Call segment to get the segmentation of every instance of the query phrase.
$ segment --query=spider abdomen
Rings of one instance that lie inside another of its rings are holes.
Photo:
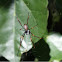
[[[25,35],[29,35],[30,34],[30,30],[28,30],[24,32],[27,34]]]

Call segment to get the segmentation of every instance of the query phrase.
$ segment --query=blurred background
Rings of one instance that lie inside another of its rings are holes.
[[[13,22],[12,22],[13,20],[12,20],[13,18],[12,17],[14,16],[11,15],[13,11],[13,6],[12,6],[14,4],[14,0],[0,0],[0,61],[9,61],[4,56],[7,56],[8,52],[6,51],[6,52],[2,52],[2,49],[4,51],[6,49],[7,46],[4,45],[9,38],[10,36],[9,35],[14,34],[12,33],[13,30],[12,30],[12,27],[13,27]],[[1,54],[1,52],[4,54]],[[12,6],[12,8],[10,8]],[[7,38],[6,40],[5,38]],[[6,55],[4,55],[6,53]],[[8,45],[10,45],[8,44]],[[12,18],[12,19],[11,18]],[[11,20],[12,20],[12,21]],[[10,48],[10,47],[9,47]]]

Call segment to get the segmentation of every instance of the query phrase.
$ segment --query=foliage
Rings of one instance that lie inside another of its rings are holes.
[[[22,60],[22,55],[24,52],[28,52],[31,49],[33,50],[29,52],[33,52],[32,53],[37,60],[38,62],[38,60],[41,61],[47,60],[47,61],[51,60],[49,61],[58,61],[62,60],[62,45],[61,47],[62,43],[62,29],[61,31],[62,21],[61,23],[62,19],[62,0],[15,0],[15,2],[12,0],[9,1],[5,0],[1,0],[0,3],[0,56],[2,56],[6,58],[8,60],[12,62],[19,62],[20,60],[21,58]],[[32,43],[30,39],[30,35],[26,36],[28,35],[25,35],[23,41],[22,39],[22,43],[20,49],[19,49],[20,43],[20,39],[21,35],[25,32],[23,30],[19,30],[22,28],[17,19],[18,18],[23,26],[25,24],[27,23],[28,13],[29,13],[28,27],[29,29],[34,26],[36,25],[36,27],[35,28],[30,30],[34,35],[39,37],[43,39],[41,39],[37,38],[31,35],[35,48],[32,48],[33,47]],[[27,53],[28,57],[30,54]],[[31,61],[32,56],[30,59]],[[47,8],[48,5],[48,10]],[[18,57],[17,55],[18,52]],[[55,33],[52,33],[53,32]],[[58,33],[60,34],[57,34]],[[19,50],[19,53],[18,51]]]

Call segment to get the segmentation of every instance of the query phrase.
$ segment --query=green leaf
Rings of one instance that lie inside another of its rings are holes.
[[[29,14],[28,27],[29,29],[34,26],[37,26],[35,28],[30,30],[31,32],[32,33],[36,36],[37,36],[37,37],[36,37],[35,37],[31,35],[32,39],[32,40],[34,43],[39,42],[37,41],[41,39],[40,38],[42,38],[42,37],[44,34],[47,28],[47,24],[48,14],[47,6],[48,2],[47,0],[17,0],[15,5],[16,9],[16,41],[20,43],[20,39],[21,35],[25,32],[19,29],[21,29],[22,28],[20,24],[17,20],[17,16],[23,26],[25,25],[23,24],[27,24],[28,12]],[[24,38],[25,42],[26,42],[26,40]],[[30,42],[28,39],[27,41]],[[39,37],[39,38],[36,38],[38,37]],[[25,35],[25,37],[26,37],[26,36]],[[22,40],[22,42],[23,42],[23,41]],[[29,43],[28,42],[28,44],[29,44]],[[31,43],[31,45],[32,45],[32,44]],[[23,46],[23,45],[22,44],[22,46]],[[29,46],[28,45],[28,47],[29,47]],[[28,51],[28,48],[27,49]]]
[[[19,1],[16,0],[15,3],[16,3],[15,6],[15,11],[14,8],[14,4],[4,6],[3,4],[4,8],[3,6],[3,9],[1,5],[0,8],[1,6],[0,11],[0,56],[3,56],[7,59],[13,62],[18,62],[19,61],[21,57],[16,56],[18,55],[17,54],[17,53],[19,49],[20,43],[20,36],[25,32],[18,29],[22,28],[21,27],[21,26],[17,20],[17,18],[14,19],[14,13],[16,10],[16,14],[18,18],[22,24],[23,26],[26,22],[27,24],[28,11],[29,13],[29,18],[28,25],[30,29],[32,27],[36,25],[38,26],[34,28],[35,29],[30,30],[34,35],[39,37],[42,38],[42,37],[44,34],[46,30],[47,26],[48,11],[47,8],[48,1],[46,0],[30,0],[32,1],[26,0],[17,0]],[[27,46],[29,48],[26,49],[27,51],[31,49],[32,48],[32,44],[30,39],[30,35],[28,36],[25,35],[25,37],[23,41],[22,39],[22,42],[24,41]],[[20,56],[22,55],[21,54],[25,52],[26,52],[24,48],[27,47],[23,44],[25,43],[22,43],[23,45],[22,46],[23,48],[22,48],[23,52],[22,51],[20,52],[19,53]],[[32,36],[32,39],[34,43],[38,42],[39,39],[40,41],[40,39]],[[21,51],[21,48],[20,49]]]
[[[14,14],[13,16],[14,12],[14,4],[13,4],[8,8],[1,7],[0,10],[0,56],[4,56],[7,60],[14,61],[15,59],[14,54],[15,56],[14,49]],[[4,11],[4,9],[5,9],[5,10]]]
[[[62,36],[58,34],[54,33],[54,34],[49,35],[46,40],[49,45],[50,49],[50,52],[51,60],[62,60]]]

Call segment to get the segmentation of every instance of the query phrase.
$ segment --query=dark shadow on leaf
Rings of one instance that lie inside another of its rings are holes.
[[[0,61],[9,61],[7,59],[2,56],[0,57]]]
[[[13,0],[0,0],[0,6],[1,8],[0,9],[3,8],[7,9],[8,7],[9,9],[10,5],[15,1]]]
[[[50,50],[48,44],[42,39],[38,41],[35,45],[35,49],[33,49],[33,53],[36,58],[38,58],[39,61],[49,61],[50,59],[50,54],[49,56]]]

